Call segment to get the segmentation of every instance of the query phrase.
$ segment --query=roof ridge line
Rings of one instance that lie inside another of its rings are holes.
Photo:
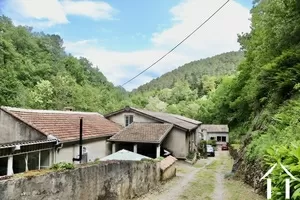
[[[35,109],[31,109],[21,108],[5,106],[1,106],[0,108],[3,109],[5,109],[9,111],[24,112],[42,113],[55,114],[84,114],[89,115],[96,114],[102,116],[104,116],[103,115],[97,112],[92,112],[76,111],[71,111],[55,110],[51,110]]]

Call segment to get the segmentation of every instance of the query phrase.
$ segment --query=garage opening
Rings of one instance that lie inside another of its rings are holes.
[[[156,150],[157,144],[141,143],[143,144],[138,144],[137,147],[137,153],[139,154],[153,158],[156,158]]]
[[[134,152],[133,151],[133,144],[131,143],[118,143],[117,147],[117,151],[124,149],[130,151]]]

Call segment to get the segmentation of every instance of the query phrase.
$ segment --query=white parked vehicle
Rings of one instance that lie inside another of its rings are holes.
[[[208,145],[206,146],[207,150],[206,148],[207,152],[207,156],[210,156],[215,157],[215,151],[212,145]]]

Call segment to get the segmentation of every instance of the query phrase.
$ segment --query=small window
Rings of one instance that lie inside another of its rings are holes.
[[[222,142],[226,142],[226,136],[222,136]]]
[[[220,142],[222,141],[222,137],[221,136],[217,136],[217,141]]]
[[[133,115],[126,115],[125,118],[125,126],[126,126],[130,125],[133,121]]]
[[[212,137],[209,139],[214,140],[215,140],[215,137]]]

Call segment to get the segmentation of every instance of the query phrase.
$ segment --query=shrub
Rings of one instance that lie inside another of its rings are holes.
[[[198,150],[198,152],[201,154],[199,155],[205,158],[207,157],[206,146],[207,142],[205,140],[201,140],[198,144],[197,146]]]
[[[300,160],[300,141],[294,142],[289,145],[276,145],[272,147],[267,150],[267,154],[264,158],[266,165],[270,168],[277,164],[273,171],[269,176],[272,180],[272,199],[281,200],[285,200],[285,179],[289,177],[291,180],[290,185],[290,192],[292,200],[296,200],[300,198],[300,164],[299,166]],[[285,173],[280,166],[280,162],[296,179],[296,180],[291,179],[289,175]]]
[[[59,163],[53,164],[50,169],[55,170],[67,170],[74,169],[75,167],[73,163],[61,162]]]
[[[209,140],[208,139],[207,144],[214,146],[212,147],[216,147],[217,143],[216,145],[216,140]]]

